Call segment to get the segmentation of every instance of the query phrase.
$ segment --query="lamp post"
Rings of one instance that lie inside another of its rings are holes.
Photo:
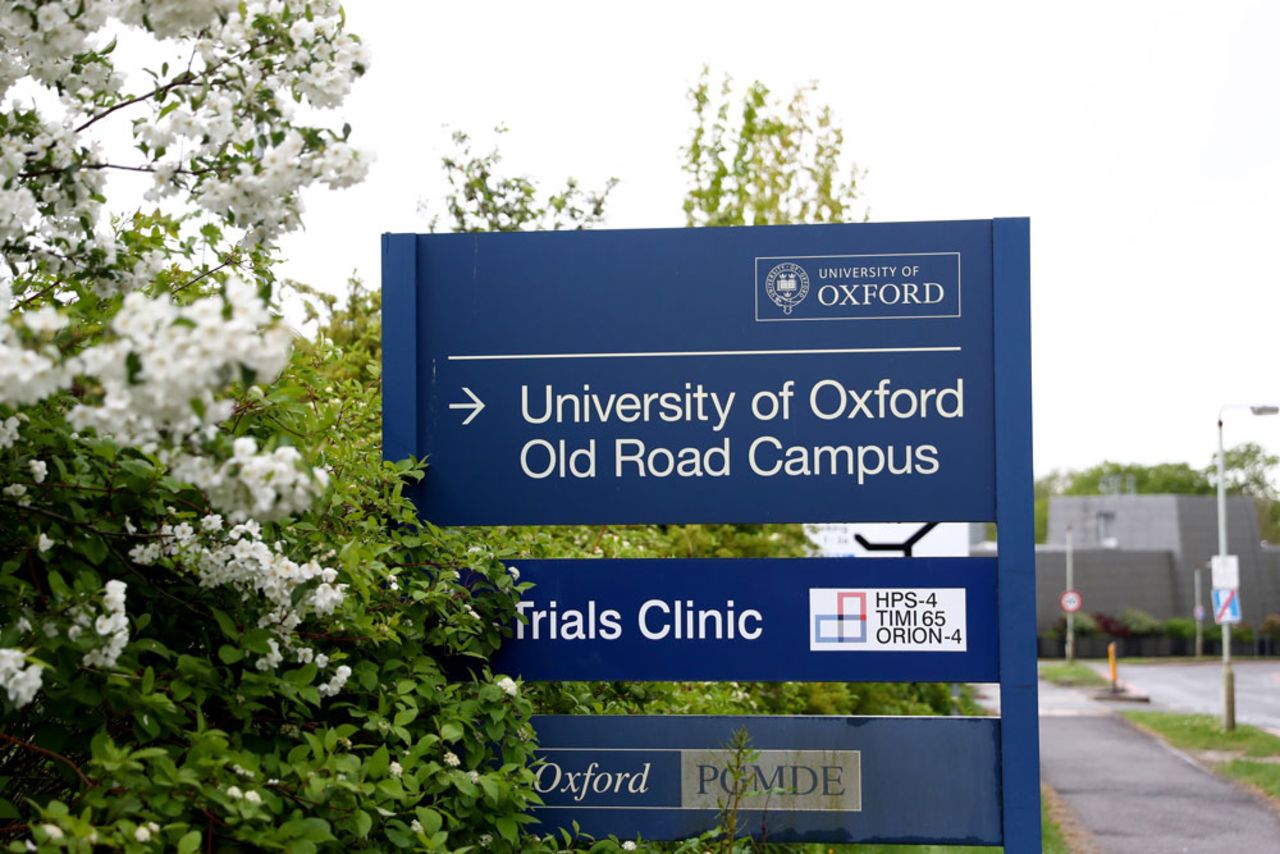
[[[1223,436],[1223,414],[1229,409],[1248,408],[1254,416],[1280,414],[1280,407],[1273,405],[1224,405],[1220,410],[1218,418],[1217,491],[1218,540],[1218,553],[1224,562],[1227,555],[1226,498],[1225,487],[1225,454]],[[1235,729],[1235,703],[1234,680],[1231,664],[1231,624],[1223,622],[1222,627],[1223,695],[1223,724],[1225,732]]]

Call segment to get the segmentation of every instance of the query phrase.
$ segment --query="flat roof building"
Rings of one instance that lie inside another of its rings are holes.
[[[1209,561],[1218,551],[1216,497],[1193,495],[1101,495],[1093,496],[1055,496],[1050,499],[1047,542],[1036,547],[1037,624],[1040,631],[1053,627],[1062,615],[1057,598],[1065,587],[1065,553],[1067,528],[1072,530],[1075,587],[1084,597],[1084,612],[1119,616],[1128,608],[1138,608],[1161,620],[1192,616],[1195,602],[1194,570],[1201,567],[1201,597],[1206,609],[1211,604]],[[1228,552],[1239,557],[1242,619],[1256,628],[1268,614],[1280,613],[1280,547],[1262,543],[1255,502],[1248,497],[1227,498]]]

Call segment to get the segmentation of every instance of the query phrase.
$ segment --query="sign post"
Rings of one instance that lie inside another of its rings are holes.
[[[982,841],[1014,851],[1037,851],[1040,843],[1031,460],[1028,224],[1027,220],[521,234],[389,235],[384,236],[384,456],[426,456],[429,472],[410,492],[424,517],[439,525],[909,522],[996,522],[999,557],[954,559],[734,561],[526,561],[519,566],[536,585],[519,604],[522,620],[494,665],[533,679],[994,680],[1001,684],[1000,721],[972,722],[947,756],[903,749],[892,762],[883,744],[932,743],[956,726],[947,719],[847,719],[835,722],[742,719],[763,759],[756,771],[769,781],[791,774],[788,796],[768,815],[769,836],[842,841]],[[565,774],[557,787],[540,771],[547,806],[534,811],[546,828],[570,825],[670,839],[707,827],[703,794],[715,787],[706,753],[724,742],[728,722],[644,717],[537,721],[543,756]],[[921,779],[974,775],[964,818],[931,799],[929,815],[916,817]],[[814,779],[825,780],[832,806],[815,819],[800,797]],[[645,771],[618,758],[628,751],[655,751]],[[877,734],[876,740],[842,740],[845,730]]]

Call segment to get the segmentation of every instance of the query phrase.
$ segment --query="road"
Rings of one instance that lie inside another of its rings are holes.
[[[1098,701],[1093,690],[1063,688],[1041,681],[1039,687],[1042,779],[1058,793],[1074,822],[1073,850],[1095,854],[1166,854],[1218,854],[1222,852],[1268,852],[1280,850],[1280,813],[1241,787],[1211,773],[1192,758],[1124,722],[1115,712],[1147,705]],[[1120,677],[1141,681],[1151,671],[1169,669],[1150,681],[1152,685],[1169,683],[1179,689],[1166,692],[1170,699],[1180,695],[1184,685],[1208,684],[1219,670],[1205,665],[1123,666]],[[1265,665],[1248,673],[1251,686],[1256,676],[1266,685],[1266,672],[1280,672],[1280,667]],[[1189,680],[1175,671],[1196,670]],[[982,694],[990,696],[995,686],[983,686]],[[1191,707],[1161,706],[1191,711]]]
[[[1120,681],[1134,693],[1151,697],[1151,708],[1222,715],[1222,673],[1220,661],[1196,663],[1121,664],[1119,672]],[[1280,661],[1237,661],[1232,663],[1235,676],[1237,721],[1264,727],[1280,732]],[[1102,673],[1106,665],[1095,665]]]

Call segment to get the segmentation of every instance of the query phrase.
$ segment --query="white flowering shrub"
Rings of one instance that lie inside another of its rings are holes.
[[[517,850],[552,844],[521,836],[532,800],[530,701],[519,682],[489,673],[485,663],[513,615],[516,584],[491,549],[478,556],[466,536],[423,526],[399,490],[422,466],[380,461],[376,315],[340,313],[315,342],[296,339],[276,318],[275,241],[300,224],[302,190],[318,185],[338,189],[360,180],[369,162],[334,112],[369,60],[334,2],[296,0],[10,0],[0,5],[0,644],[0,845],[12,850],[297,851],[412,848]]]

